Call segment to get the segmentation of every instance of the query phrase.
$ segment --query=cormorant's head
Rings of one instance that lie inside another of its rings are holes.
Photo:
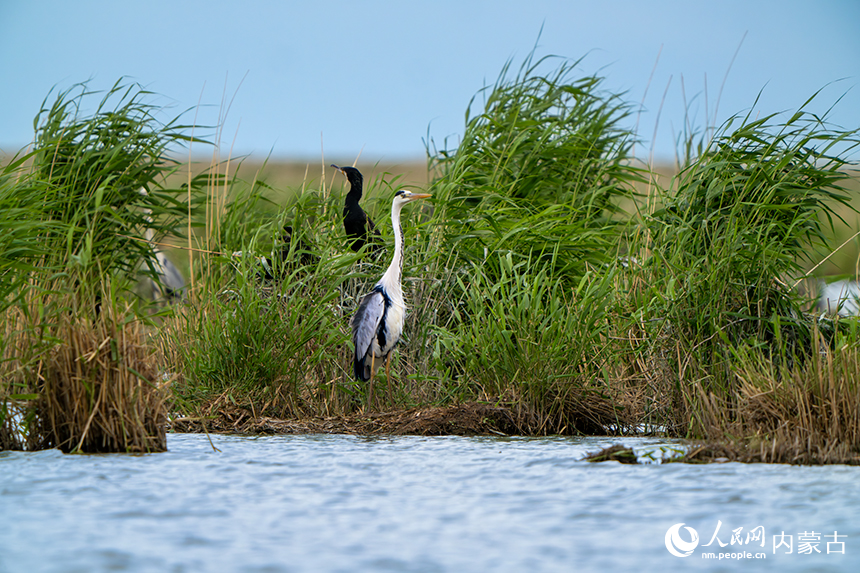
[[[348,166],[346,167],[339,167],[333,164],[331,166],[335,168],[345,175],[353,188],[361,191],[363,184],[363,177],[359,170],[353,167]]]

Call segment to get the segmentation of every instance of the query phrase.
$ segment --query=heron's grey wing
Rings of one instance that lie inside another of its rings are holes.
[[[160,251],[156,251],[156,271],[158,275],[158,287],[165,296],[172,297],[183,298],[184,295],[183,290],[185,285],[183,277],[178,270],[166,256]]]
[[[160,252],[158,258],[162,268],[162,277],[161,277],[163,285],[173,291],[181,291],[185,285],[184,280],[181,274],[174,264],[162,254]]]
[[[357,310],[350,323],[352,328],[353,340],[355,347],[355,356],[359,359],[365,355],[372,343],[373,338],[376,334],[384,312],[384,298],[382,294],[376,290],[363,297]]]

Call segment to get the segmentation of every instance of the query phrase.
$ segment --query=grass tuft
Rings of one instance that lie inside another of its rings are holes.
[[[163,447],[163,423],[169,406],[174,428],[209,427],[225,431],[334,431],[345,426],[355,432],[582,434],[655,433],[699,442],[683,459],[860,464],[858,322],[811,314],[809,296],[797,287],[831,254],[834,231],[855,213],[858,130],[843,130],[801,109],[790,115],[737,116],[719,128],[689,129],[681,167],[672,177],[637,167],[631,151],[637,135],[626,128],[632,107],[594,76],[578,76],[576,62],[531,56],[513,73],[507,64],[494,85],[481,92],[483,110],[466,114],[463,139],[455,149],[428,147],[431,200],[404,213],[403,289],[409,310],[403,339],[394,354],[390,381],[380,372],[373,402],[370,387],[352,380],[348,322],[361,298],[381,276],[391,257],[390,201],[404,180],[374,167],[367,175],[363,205],[382,232],[383,255],[351,252],[341,223],[343,188],[306,175],[294,189],[277,188],[258,172],[245,181],[241,165],[214,157],[209,168],[195,174],[189,165],[184,187],[170,184],[181,175],[167,150],[191,142],[178,122],[159,123],[142,90],[115,85],[88,118],[80,115],[90,91],[63,92],[37,116],[36,148],[3,166],[0,176],[0,304],[4,321],[0,387],[0,448],[60,447],[67,451],[150,451]],[[175,248],[186,248],[189,289],[184,303],[153,313],[132,287],[141,272],[152,275],[152,246],[142,240],[148,229]]]

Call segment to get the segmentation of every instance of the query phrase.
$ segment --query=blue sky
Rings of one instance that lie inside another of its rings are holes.
[[[463,129],[466,106],[482,86],[494,83],[506,60],[518,65],[537,43],[537,56],[554,55],[582,60],[582,74],[602,74],[607,89],[626,92],[627,101],[643,110],[639,120],[639,157],[673,158],[675,137],[683,125],[686,106],[698,127],[713,119],[718,96],[717,123],[750,109],[761,91],[756,113],[794,111],[819,89],[824,89],[810,109],[822,113],[844,96],[827,117],[845,128],[860,128],[860,1],[708,1],[448,1],[421,2],[367,1],[264,2],[260,1],[54,1],[0,0],[0,149],[14,153],[32,139],[34,117],[49,91],[89,79],[91,88],[106,89],[124,75],[161,95],[152,102],[166,107],[169,118],[198,105],[185,119],[203,124],[223,123],[218,136],[222,152],[318,160],[323,148],[326,158],[352,159],[361,152],[363,161],[394,161],[424,157],[424,138],[454,142]]]

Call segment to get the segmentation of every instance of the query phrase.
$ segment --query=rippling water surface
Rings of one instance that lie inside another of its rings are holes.
[[[30,453],[0,452],[0,572],[78,571],[434,571],[717,570],[860,571],[860,468],[725,464],[706,465],[589,463],[580,461],[584,454],[620,441],[641,451],[667,443],[645,439],[519,438],[295,436],[256,437],[211,436],[216,452],[205,435],[168,435],[169,453],[146,455],[65,455],[55,451]],[[667,545],[677,552],[693,551],[688,557],[674,557]],[[674,538],[666,531],[683,522]]]

